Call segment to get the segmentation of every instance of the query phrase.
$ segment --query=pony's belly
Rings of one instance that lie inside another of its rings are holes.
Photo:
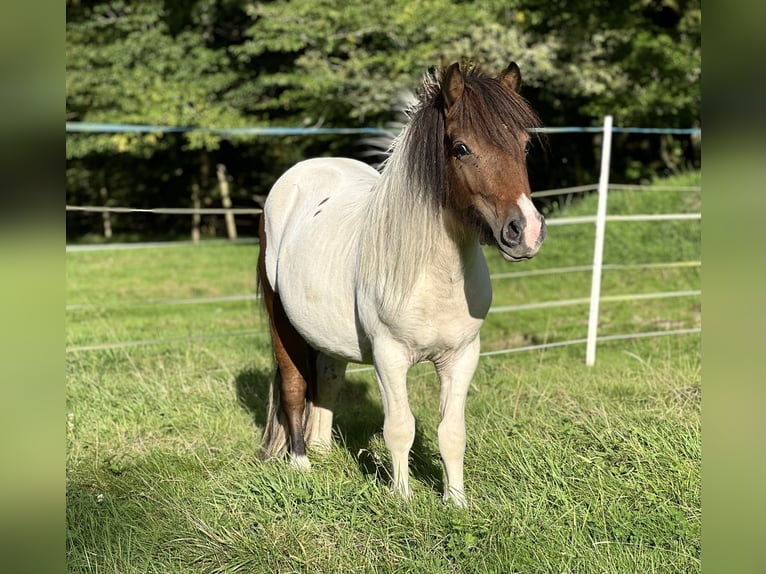
[[[310,284],[303,282],[301,290],[292,289],[282,290],[281,296],[285,310],[293,325],[299,333],[313,348],[333,357],[347,361],[363,363],[371,362],[370,346],[358,327],[353,307],[338,298],[336,294],[318,291],[310,287]]]

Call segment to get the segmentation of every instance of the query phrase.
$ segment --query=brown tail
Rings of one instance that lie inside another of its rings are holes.
[[[281,378],[277,367],[271,382],[269,392],[269,402],[263,437],[261,443],[261,458],[265,460],[272,457],[279,457],[286,453],[288,446],[287,423],[280,403],[280,390]]]

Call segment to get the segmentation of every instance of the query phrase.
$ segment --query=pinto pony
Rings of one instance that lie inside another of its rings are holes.
[[[415,421],[408,402],[406,379],[409,369],[418,362],[432,361],[440,378],[440,418],[438,441],[445,474],[445,499],[464,506],[463,464],[466,439],[464,412],[467,392],[479,358],[479,330],[491,304],[492,290],[481,243],[493,243],[508,262],[533,258],[546,236],[546,223],[531,201],[525,158],[530,128],[540,125],[537,116],[518,93],[522,77],[515,62],[496,78],[475,70],[463,71],[457,63],[424,79],[423,92],[381,173],[358,161],[344,158],[309,159],[296,164],[279,178],[268,195],[260,222],[259,280],[269,316],[276,364],[263,443],[263,457],[277,456],[288,450],[295,466],[309,468],[305,445],[330,445],[334,400],[342,386],[347,362],[373,364],[385,414],[383,436],[392,459],[394,491],[409,497],[408,457],[415,435]]]

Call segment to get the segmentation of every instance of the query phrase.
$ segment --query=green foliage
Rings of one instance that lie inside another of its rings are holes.
[[[427,68],[442,61],[470,59],[496,71],[516,59],[535,95],[564,113],[574,111],[596,118],[611,112],[619,123],[686,126],[699,120],[700,34],[701,9],[697,1],[658,4],[644,0],[613,2],[597,1],[553,4],[536,0],[470,3],[447,0],[350,0],[341,4],[331,0],[279,0],[261,3],[206,0],[172,2],[155,0],[138,3],[114,1],[67,4],[67,118],[94,121],[215,127],[242,125],[242,118],[285,121],[291,124],[378,122],[387,115],[399,92],[412,86]],[[131,149],[130,142],[117,141],[119,150]],[[206,139],[194,140],[192,146],[211,145]]]
[[[79,8],[67,22],[67,119],[79,121],[177,126],[232,127],[243,125],[242,115],[227,96],[238,79],[226,51],[211,47],[198,26],[172,32],[169,22],[169,12],[161,1],[133,2],[112,1],[97,3],[91,8]],[[67,157],[79,157],[92,153],[132,153],[147,156],[162,148],[165,138],[160,134],[120,134],[104,136],[84,135],[70,136],[67,140]],[[187,145],[192,149],[201,148],[216,149],[220,138],[194,131],[187,136]]]
[[[546,104],[551,104],[553,116],[543,115],[552,126],[558,123],[557,113],[571,114],[575,110],[592,121],[598,122],[605,114],[613,114],[616,125],[675,127],[700,125],[701,35],[701,7],[697,0],[658,2],[647,0],[590,0],[582,2],[555,2],[535,0],[519,0],[517,20],[528,37],[555,45],[552,65],[555,71],[539,96]],[[563,98],[572,99],[569,104]]]
[[[270,112],[271,117],[289,115],[307,124],[328,123],[376,123],[390,114],[391,107],[403,90],[412,88],[426,69],[440,62],[470,59],[481,63],[492,70],[501,70],[513,57],[529,70],[544,65],[547,48],[543,46],[530,49],[515,28],[507,28],[495,20],[482,3],[464,3],[445,0],[414,2],[403,0],[351,0],[341,4],[331,1],[288,0],[261,4],[255,9],[255,23],[247,32],[248,41],[233,50],[247,64],[264,66],[270,73],[257,78],[255,86],[262,95],[254,109]]]
[[[604,114],[614,114],[616,126],[685,127],[700,125],[700,44],[701,10],[699,1],[597,0],[578,2],[527,0],[468,2],[456,0],[348,0],[342,3],[329,0],[149,0],[138,2],[119,0],[67,1],[66,120],[218,128],[263,125],[346,127],[387,125],[403,92],[416,89],[424,72],[431,66],[455,60],[476,62],[494,74],[514,59],[522,68],[525,94],[548,126],[600,124]],[[77,204],[100,204],[98,189],[107,188],[111,199],[123,205],[142,205],[149,195],[167,205],[188,205],[189,186],[200,185],[203,196],[212,196],[209,166],[224,162],[240,184],[232,193],[243,201],[264,193],[287,166],[309,155],[359,156],[360,145],[350,137],[243,139],[192,131],[186,134],[67,134],[68,201]],[[699,145],[689,138],[628,137],[615,139],[624,151],[613,158],[614,179],[637,181],[698,166]],[[537,169],[540,188],[594,182],[599,138],[556,136],[548,164]],[[72,221],[70,234],[77,238],[100,221]],[[153,229],[140,229],[144,234],[159,235],[171,226],[158,218]],[[168,235],[182,233],[176,227]]]

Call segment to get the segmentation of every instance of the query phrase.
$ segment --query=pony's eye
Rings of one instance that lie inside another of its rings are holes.
[[[453,148],[453,155],[459,159],[463,157],[472,153],[470,149],[466,144],[460,142],[455,144]]]

